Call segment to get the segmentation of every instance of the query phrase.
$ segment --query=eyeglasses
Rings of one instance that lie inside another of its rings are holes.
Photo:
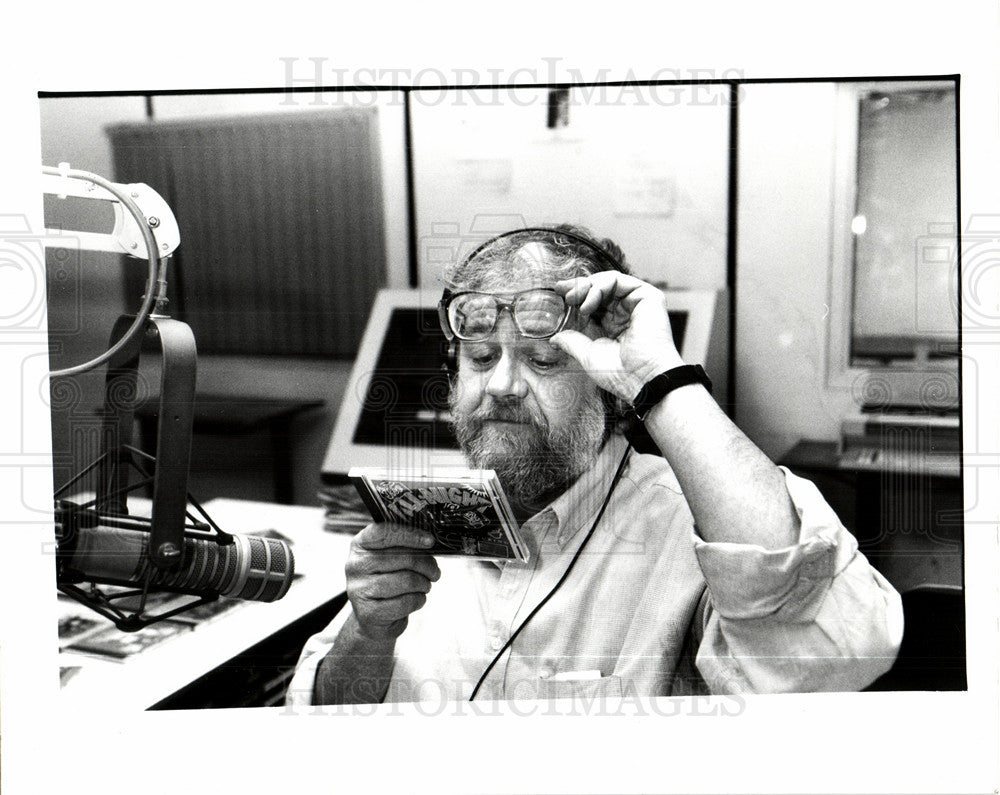
[[[509,310],[516,328],[523,337],[534,339],[548,339],[564,328],[570,314],[570,308],[559,293],[547,288],[534,288],[506,296],[471,291],[461,292],[443,297],[438,307],[441,326],[447,336],[467,341],[479,341],[489,336],[494,331],[502,310]]]

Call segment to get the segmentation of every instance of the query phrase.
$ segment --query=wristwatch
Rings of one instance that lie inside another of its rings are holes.
[[[680,387],[692,384],[701,383],[711,394],[712,384],[707,374],[701,365],[683,365],[671,369],[659,374],[646,383],[639,392],[633,402],[632,408],[639,421],[644,421],[650,410],[655,406],[670,392]]]

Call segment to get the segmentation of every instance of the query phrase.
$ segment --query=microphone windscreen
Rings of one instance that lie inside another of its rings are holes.
[[[236,598],[267,602],[273,601],[284,596],[290,586],[294,569],[294,558],[290,547],[285,542],[274,539],[255,536],[242,536],[235,535],[234,540],[241,546],[245,544],[238,561],[238,569],[231,582],[226,585],[222,593]]]
[[[282,598],[289,589],[294,573],[294,558],[288,543],[277,539],[232,534],[233,544],[220,544],[213,539],[184,537],[183,563],[168,569],[159,569],[152,564],[148,548],[150,536],[148,531],[99,526],[76,528],[73,538],[60,543],[59,552],[67,569],[74,571],[84,579],[104,583],[142,586],[147,580],[153,589],[204,595],[221,595],[240,599],[269,602]]]

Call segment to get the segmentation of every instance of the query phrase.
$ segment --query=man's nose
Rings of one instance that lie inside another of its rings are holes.
[[[504,349],[489,377],[486,386],[486,392],[494,398],[516,397],[522,400],[527,394],[527,384],[523,377],[521,365],[511,351]]]

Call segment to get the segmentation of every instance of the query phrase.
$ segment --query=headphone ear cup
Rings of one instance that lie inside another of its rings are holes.
[[[442,367],[447,376],[450,385],[453,386],[458,374],[457,347],[457,342],[453,340],[448,343],[444,356]]]

